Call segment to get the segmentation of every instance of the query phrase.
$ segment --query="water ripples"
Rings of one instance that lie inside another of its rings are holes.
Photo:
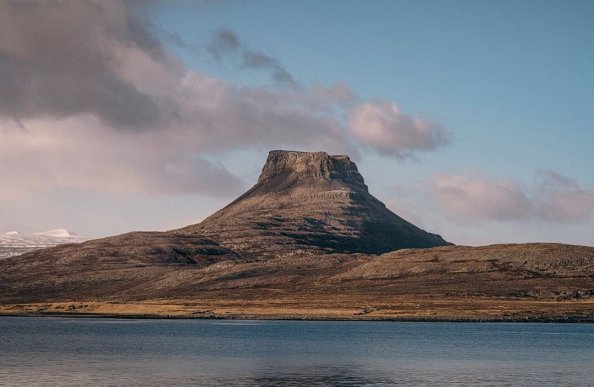
[[[594,348],[591,337],[594,333],[594,325],[566,324],[493,324],[261,321],[229,322],[198,320],[133,320],[42,318],[0,318],[0,385],[52,386],[57,385],[108,385],[123,386],[172,385],[293,386],[425,385],[432,386],[455,385],[594,385]]]

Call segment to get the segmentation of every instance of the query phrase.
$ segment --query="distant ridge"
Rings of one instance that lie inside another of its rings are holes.
[[[304,152],[275,150],[270,152],[256,185],[230,204],[198,224],[182,228],[180,232],[206,236],[244,255],[258,258],[283,254],[306,253],[310,254],[327,253],[383,253],[404,248],[423,248],[449,245],[441,236],[429,233],[406,221],[392,212],[382,203],[370,194],[358,169],[347,155],[332,156],[324,152]]]

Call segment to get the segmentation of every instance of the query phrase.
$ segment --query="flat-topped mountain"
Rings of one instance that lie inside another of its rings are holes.
[[[301,318],[546,321],[594,321],[594,247],[547,244],[496,245],[480,247],[451,246],[437,235],[426,232],[397,216],[370,194],[355,164],[346,156],[333,156],[323,153],[272,151],[255,186],[230,204],[199,224],[167,232],[136,232],[80,243],[71,243],[0,259],[0,314],[87,314],[110,315],[253,318]],[[18,233],[10,233],[5,239],[19,238]],[[67,235],[63,229],[52,234]],[[62,239],[75,242],[74,236]]]
[[[401,218],[386,208],[384,204],[371,195],[355,164],[346,156],[333,156],[323,152],[302,152],[277,150],[270,153],[256,185],[230,204],[198,224],[182,228],[179,232],[204,235],[248,257],[258,258],[275,256],[281,254],[356,253],[382,253],[404,248],[422,248],[449,245],[446,241],[438,235],[426,232]]]

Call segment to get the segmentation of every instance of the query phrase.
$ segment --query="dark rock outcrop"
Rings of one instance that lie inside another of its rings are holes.
[[[277,151],[271,151],[256,185],[230,204],[199,224],[186,227],[177,231],[184,233],[204,235],[248,257],[259,259],[289,254],[350,253],[383,253],[404,248],[423,248],[449,245],[439,235],[428,233],[399,217],[369,193],[362,176],[348,156],[331,156],[324,152]]]

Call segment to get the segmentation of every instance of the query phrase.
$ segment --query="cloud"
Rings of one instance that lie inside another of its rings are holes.
[[[278,59],[271,57],[259,51],[252,50],[242,43],[236,33],[228,29],[219,29],[213,36],[207,50],[220,65],[228,57],[235,58],[238,54],[240,57],[240,68],[245,69],[252,69],[269,71],[272,77],[276,82],[296,85],[297,83],[294,78],[285,68]]]
[[[475,174],[464,175],[439,175],[434,178],[433,185],[434,192],[436,193],[439,205],[444,209],[449,218],[460,223],[476,223],[487,220],[501,221],[526,219],[530,217],[532,212],[532,203],[519,186],[514,182],[503,179],[492,180]]]
[[[469,225],[492,221],[502,222],[507,221],[542,221],[567,224],[588,222],[594,213],[594,192],[583,189],[575,180],[553,171],[548,171],[541,174],[541,183],[537,190],[531,195],[516,182],[506,179],[493,179],[473,173],[462,175],[436,175],[433,180],[433,191],[439,204],[448,218],[456,223]]]
[[[243,54],[241,68],[254,69],[263,69],[271,71],[273,79],[278,82],[290,84],[297,84],[293,77],[280,63],[277,59],[268,56],[260,52],[247,50]]]
[[[558,223],[583,223],[589,221],[594,213],[594,191],[589,191],[581,187],[576,180],[562,175],[552,170],[542,172],[543,178],[543,182],[540,189],[541,195],[537,203],[537,209],[538,215],[541,219]]]
[[[225,56],[229,54],[233,54],[242,49],[242,45],[239,38],[236,33],[231,30],[227,29],[220,29],[212,36],[211,41],[207,48],[207,50],[220,65],[223,61]]]
[[[237,195],[245,186],[245,182],[227,171],[223,166],[188,151],[181,138],[172,137],[161,131],[151,131],[141,134],[107,130],[102,122],[92,115],[62,119],[57,126],[55,121],[40,119],[26,121],[27,131],[4,126],[0,156],[0,173],[4,180],[0,193],[0,198],[16,200],[28,195],[33,196],[60,188],[116,193],[187,194],[198,194],[216,197]]]
[[[41,117],[62,118],[81,113],[92,113],[109,124],[118,127],[146,127],[158,124],[168,116],[167,105],[156,96],[139,89],[121,70],[131,66],[129,60],[135,60],[136,66],[152,66],[156,72],[167,73],[176,71],[177,61],[170,57],[152,32],[149,16],[142,3],[130,8],[120,1],[33,1],[0,1],[0,109],[0,115],[18,120]]]
[[[344,129],[339,120],[332,112],[335,101],[325,102],[318,96],[318,89],[302,88],[295,90],[280,90],[261,88],[236,88],[223,81],[194,72],[189,72],[182,82],[178,103],[186,114],[179,128],[171,135],[182,135],[187,143],[193,143],[196,150],[205,151],[229,150],[249,147],[266,149],[291,146],[291,147],[323,149],[334,152],[356,152],[345,133]]]
[[[432,150],[449,142],[450,134],[447,130],[438,124],[430,122],[418,117],[413,117],[402,113],[395,103],[378,100],[358,104],[351,107],[348,112],[348,131],[363,145],[371,148],[382,154],[392,155],[400,158],[413,156],[411,152]]]
[[[278,60],[246,46],[232,30],[217,31],[208,51],[219,61],[235,54],[240,68],[268,70],[278,87],[236,87],[223,80],[184,67],[183,62],[163,45],[162,39],[178,45],[186,44],[174,33],[166,33],[153,24],[150,2],[47,0],[43,1],[0,2],[0,155],[0,175],[6,177],[0,189],[0,197],[13,197],[65,187],[98,191],[167,194],[234,195],[244,182],[215,161],[220,153],[243,149],[288,148],[346,153],[356,158],[360,148],[368,148],[384,154],[402,157],[420,150],[432,149],[445,142],[441,127],[401,113],[388,102],[366,102],[345,84],[303,86],[296,83]],[[366,135],[366,126],[385,140]]]

